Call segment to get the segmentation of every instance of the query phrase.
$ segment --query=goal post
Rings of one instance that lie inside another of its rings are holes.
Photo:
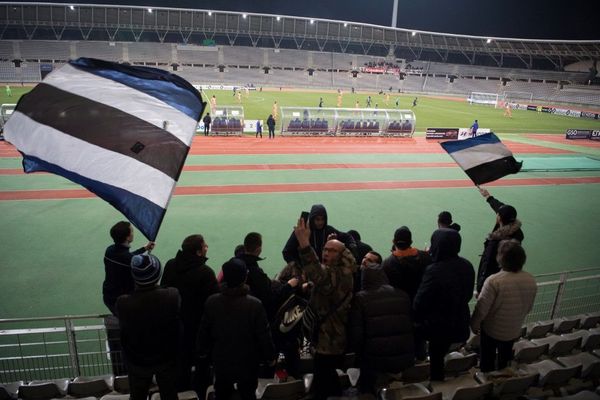
[[[517,91],[505,91],[502,96],[502,100],[505,102],[511,103],[515,103],[521,101],[533,102],[532,101],[533,97],[533,93],[529,92]]]
[[[483,104],[492,105],[497,108],[498,102],[499,96],[497,93],[475,92],[471,92],[467,100],[471,104]]]

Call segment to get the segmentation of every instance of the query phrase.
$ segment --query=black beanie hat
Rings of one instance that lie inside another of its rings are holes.
[[[507,205],[502,205],[498,210],[498,215],[500,215],[501,220],[503,224],[508,224],[514,222],[517,216],[517,212],[515,208],[513,206]]]
[[[410,246],[412,243],[412,236],[411,232],[409,228],[405,226],[402,226],[395,231],[394,236],[394,244],[404,246]]]
[[[247,273],[247,268],[245,263],[243,260],[234,257],[222,265],[223,278],[229,288],[233,288],[241,285],[246,281]]]

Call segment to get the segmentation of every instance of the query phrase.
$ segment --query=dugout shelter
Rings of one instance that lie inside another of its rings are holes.
[[[282,136],[379,136],[412,137],[416,124],[416,117],[413,111],[409,110],[362,108],[331,108],[309,107],[281,107],[281,118],[279,123]]]
[[[230,105],[232,106],[219,106],[214,110],[214,114],[211,115],[212,121],[209,135],[220,136],[240,136],[243,134],[244,124],[244,108],[241,106]]]

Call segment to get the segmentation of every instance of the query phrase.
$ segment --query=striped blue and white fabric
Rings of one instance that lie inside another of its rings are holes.
[[[517,162],[513,156],[512,152],[505,146],[495,134],[491,133],[487,133],[476,137],[463,140],[459,140],[442,142],[441,145],[455,161],[466,173],[476,185],[487,183],[496,180],[509,174],[514,174],[520,171],[523,162]]]
[[[5,127],[5,136],[23,155],[24,172],[46,171],[57,174],[83,186],[108,202],[125,215],[149,240],[154,241],[189,150],[197,124],[206,105],[198,91],[187,81],[166,71],[146,67],[128,66],[95,59],[81,58],[71,62],[50,74],[29,93],[22,97]]]

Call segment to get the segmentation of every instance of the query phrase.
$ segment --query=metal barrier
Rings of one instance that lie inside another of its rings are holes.
[[[103,315],[84,315],[56,317],[9,319],[0,320],[0,383],[17,381],[48,380],[60,378],[83,376],[95,376],[108,374],[121,375],[126,373],[121,355],[117,321],[113,316]],[[17,328],[8,329],[13,326]]]
[[[79,376],[95,376],[107,374],[122,375],[126,373],[121,353],[117,321],[115,317],[107,315],[82,315],[57,317],[10,319],[0,319],[0,383],[7,383],[16,381],[47,380],[62,378],[73,378]],[[600,311],[600,267],[582,270],[549,274],[537,275],[538,291],[533,309],[527,318],[526,322],[546,320],[567,316]]]

